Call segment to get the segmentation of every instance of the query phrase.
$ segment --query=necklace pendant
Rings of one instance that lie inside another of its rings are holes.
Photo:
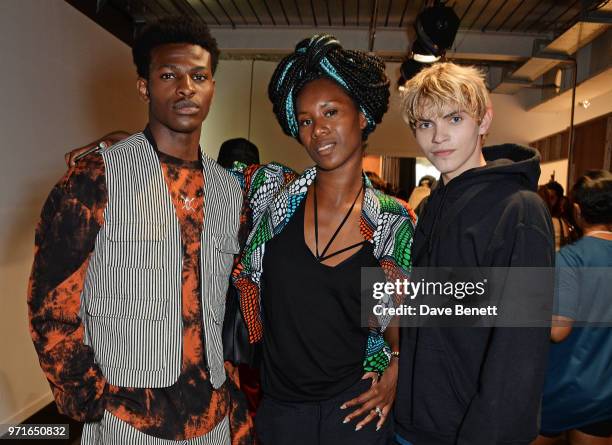
[[[196,198],[192,197],[188,197],[183,195],[181,195],[181,199],[183,203],[183,210],[190,212],[194,211],[196,209],[193,207],[193,203],[194,203]]]

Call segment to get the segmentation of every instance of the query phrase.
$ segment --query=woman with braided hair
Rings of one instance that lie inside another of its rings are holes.
[[[410,266],[410,247],[415,219],[413,212],[399,202],[374,189],[362,171],[363,143],[381,120],[388,107],[389,85],[382,60],[362,52],[345,50],[332,35],[317,35],[299,42],[294,52],[280,62],[270,82],[268,91],[274,112],[284,132],[302,144],[316,165],[300,175],[278,164],[248,167],[241,178],[252,213],[253,228],[233,279],[241,297],[241,306],[252,342],[263,340],[262,386],[264,397],[256,416],[258,434],[264,445],[361,444],[386,444],[392,427],[388,418],[395,396],[399,357],[398,327],[388,327],[389,317],[381,317],[363,326],[361,320],[361,267],[374,267],[381,272],[381,281],[405,277]],[[382,304],[389,306],[397,303],[390,297]]]

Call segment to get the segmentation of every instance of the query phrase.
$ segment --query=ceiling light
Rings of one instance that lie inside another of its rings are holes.
[[[433,6],[425,9],[416,17],[415,24],[416,38],[413,43],[409,57],[403,62],[400,68],[401,77],[398,80],[398,86],[403,86],[405,82],[418,73],[424,66],[438,62],[444,55],[447,49],[451,47],[459,28],[460,20],[451,7],[446,7],[441,1],[436,1]]]
[[[432,63],[437,61],[452,45],[459,28],[460,20],[452,8],[444,6],[444,4],[437,2],[434,6],[424,9],[417,17],[415,23],[415,29],[417,36],[412,48],[413,58],[418,61],[417,57],[427,56],[424,60],[430,60],[425,63]]]

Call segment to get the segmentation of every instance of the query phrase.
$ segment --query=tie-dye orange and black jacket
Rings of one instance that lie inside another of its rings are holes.
[[[97,234],[104,223],[104,210],[108,200],[103,160],[99,155],[88,155],[68,172],[52,190],[43,208],[35,239],[35,258],[30,279],[28,298],[30,329],[41,366],[49,382],[60,412],[80,421],[90,422],[100,420],[105,409],[142,432],[162,439],[183,440],[204,435],[229,413],[233,444],[252,444],[252,423],[246,412],[245,402],[236,385],[236,379],[231,378],[216,391],[209,385],[205,359],[201,311],[199,257],[201,227],[205,222],[202,210],[204,181],[200,162],[186,162],[158,152],[164,177],[180,223],[183,248],[182,299],[183,344],[181,374],[171,387],[153,389],[116,387],[107,382],[95,361],[93,350],[83,342],[84,327],[79,316],[80,298],[90,257]],[[150,142],[156,147],[150,132],[144,131]]]

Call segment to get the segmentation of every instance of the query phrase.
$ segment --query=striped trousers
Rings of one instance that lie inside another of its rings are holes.
[[[81,441],[81,445],[174,445],[178,444],[185,445],[231,445],[230,431],[229,426],[229,420],[227,416],[212,430],[203,436],[186,440],[176,441],[158,438],[142,433],[127,423],[121,420],[106,410],[103,418],[100,422],[88,423],[84,427]]]

